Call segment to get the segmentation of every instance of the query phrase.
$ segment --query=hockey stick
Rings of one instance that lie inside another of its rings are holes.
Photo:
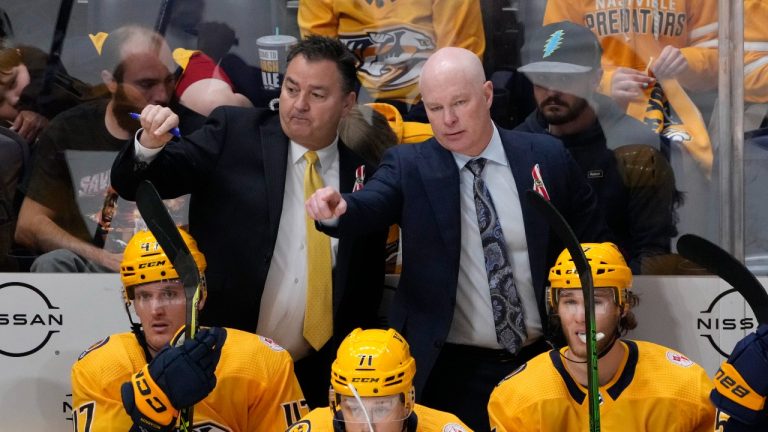
[[[686,234],[677,239],[677,249],[681,256],[703,267],[710,272],[718,276],[738,291],[744,298],[752,310],[759,323],[768,323],[768,296],[765,289],[753,274],[739,261],[729,253],[710,241],[693,234]]]
[[[42,105],[43,101],[51,98],[52,87],[56,76],[56,71],[60,63],[63,46],[71,14],[74,4],[74,0],[62,0],[59,9],[50,50],[48,57],[41,90],[38,95],[36,103]]]
[[[201,280],[198,267],[180,233],[158,193],[150,181],[144,180],[138,187],[136,193],[136,204],[147,225],[167,256],[171,261],[183,284],[186,300],[186,320],[184,334],[184,340],[191,340],[196,335],[198,324],[197,319]],[[183,432],[191,431],[193,423],[193,406],[180,408],[180,423],[179,430]]]
[[[579,275],[581,283],[585,305],[585,315],[587,338],[587,362],[590,432],[600,432],[600,424],[599,385],[596,330],[595,319],[594,290],[591,268],[579,241],[573,231],[559,211],[546,199],[536,192],[530,190],[526,192],[528,201],[546,219],[550,226],[558,235],[570,253]]]
[[[155,31],[161,35],[165,36],[166,31],[170,20],[174,5],[174,0],[163,0],[160,6],[154,28]]]

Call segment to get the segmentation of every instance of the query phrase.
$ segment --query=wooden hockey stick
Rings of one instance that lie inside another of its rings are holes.
[[[558,235],[570,253],[579,275],[581,283],[585,305],[585,315],[587,338],[587,351],[589,414],[590,432],[600,432],[600,424],[599,382],[594,297],[594,289],[591,268],[583,250],[575,234],[564,218],[554,206],[546,199],[536,192],[530,190],[526,192],[529,203],[545,217],[551,227]]]
[[[680,255],[689,260],[701,266],[710,272],[718,276],[739,292],[744,298],[752,310],[759,323],[768,323],[768,294],[762,285],[747,267],[729,253],[710,241],[693,234],[685,234],[678,239],[677,248]]]
[[[201,280],[199,270],[195,261],[158,193],[150,181],[145,180],[138,186],[136,194],[136,203],[140,213],[151,231],[167,256],[171,261],[183,284],[186,300],[186,320],[184,334],[184,340],[191,340],[196,335],[198,324],[198,308],[201,292]],[[180,408],[180,423],[179,430],[183,432],[192,431],[194,406]]]

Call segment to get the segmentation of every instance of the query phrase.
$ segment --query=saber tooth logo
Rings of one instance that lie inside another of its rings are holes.
[[[54,334],[59,333],[63,325],[63,316],[58,307],[54,306],[42,291],[30,284],[19,282],[9,282],[0,285],[0,355],[11,357],[22,357],[31,355],[40,350],[50,341]]]

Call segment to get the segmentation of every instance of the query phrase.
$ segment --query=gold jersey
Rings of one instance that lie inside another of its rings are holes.
[[[194,430],[241,432],[249,431],[272,432],[283,431],[291,424],[308,412],[307,404],[293,371],[293,363],[288,352],[270,339],[234,329],[226,329],[227,335],[215,373],[217,380],[216,388],[202,401],[194,406]],[[132,427],[132,420],[124,410],[121,395],[121,386],[147,363],[143,350],[133,333],[122,333],[113,335],[97,343],[84,352],[73,366],[71,375],[73,396],[73,416],[76,432],[126,432]]]
[[[424,61],[435,51],[443,47],[452,46],[469,49],[482,59],[485,47],[485,39],[479,1],[467,0],[411,0],[407,1],[383,0],[300,0],[297,18],[302,37],[313,34],[339,38],[359,59],[358,78],[374,99],[396,100],[412,104],[419,101],[418,81]]]
[[[472,430],[459,420],[455,415],[433,409],[417,404],[415,404],[414,409],[416,424],[415,431],[410,428],[405,432],[471,432]],[[306,416],[289,428],[286,432],[334,432],[333,417],[330,407],[315,408]]]
[[[709,393],[713,386],[703,368],[676,351],[648,342],[621,340],[626,349],[621,365],[613,378],[600,388],[600,422],[602,430],[629,432],[695,432],[712,431],[715,424],[715,408],[709,401]],[[537,356],[504,379],[493,391],[488,406],[491,427],[495,432],[560,431],[589,431],[588,390],[573,379],[563,362],[560,351],[553,350]]]

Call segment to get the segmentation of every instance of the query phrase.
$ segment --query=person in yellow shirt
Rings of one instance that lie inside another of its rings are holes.
[[[716,410],[708,400],[712,384],[702,367],[676,351],[653,343],[626,339],[621,336],[638,325],[631,309],[638,304],[638,297],[631,291],[632,275],[618,249],[613,243],[583,243],[583,248],[590,264],[594,281],[600,403],[600,424],[604,431],[638,431],[696,432],[713,431]],[[567,346],[538,355],[505,378],[492,392],[488,406],[491,429],[497,432],[554,431],[589,430],[587,378],[587,357],[585,311],[580,279],[570,253],[566,250],[561,253],[549,275],[550,285],[547,298],[554,323],[561,327]]]
[[[394,104],[407,120],[427,121],[418,87],[418,82],[422,67],[431,54],[441,48],[451,46],[466,48],[482,59],[485,49],[485,40],[480,2],[472,0],[437,1],[433,0],[411,0],[406,2],[391,0],[299,0],[297,19],[302,37],[312,34],[338,38],[353,52],[360,62],[357,75],[363,89],[359,98],[363,102],[376,101]]]
[[[306,416],[288,428],[287,432],[367,432],[371,431],[384,432],[467,432],[471,430],[454,415],[416,404],[413,382],[416,366],[405,339],[394,329],[375,329],[363,330],[359,328],[352,331],[341,344],[332,367],[331,386],[329,397],[330,407],[315,408]]]
[[[604,72],[600,84],[600,91],[611,97],[632,116],[646,123],[656,131],[682,146],[707,174],[712,167],[713,151],[703,116],[689,97],[686,90],[701,91],[716,86],[717,81],[716,52],[706,48],[705,42],[717,37],[717,2],[713,0],[694,1],[690,0],[661,1],[653,0],[613,1],[597,0],[548,0],[543,20],[544,25],[566,20],[585,26],[597,36],[603,49],[602,66]]]
[[[218,327],[202,328],[193,339],[176,343],[174,335],[182,334],[186,313],[184,289],[178,274],[153,235],[147,231],[141,231],[134,235],[126,247],[121,267],[121,277],[127,309],[132,306],[141,323],[133,323],[133,332],[112,335],[93,345],[80,355],[71,372],[75,432],[134,431],[175,431],[179,409],[194,405],[193,429],[225,431],[281,431],[308,411],[302,392],[293,371],[293,363],[288,352],[268,338],[232,329]],[[204,271],[206,262],[194,239],[184,231],[180,231],[196,263],[202,279],[201,308],[205,301]]]

